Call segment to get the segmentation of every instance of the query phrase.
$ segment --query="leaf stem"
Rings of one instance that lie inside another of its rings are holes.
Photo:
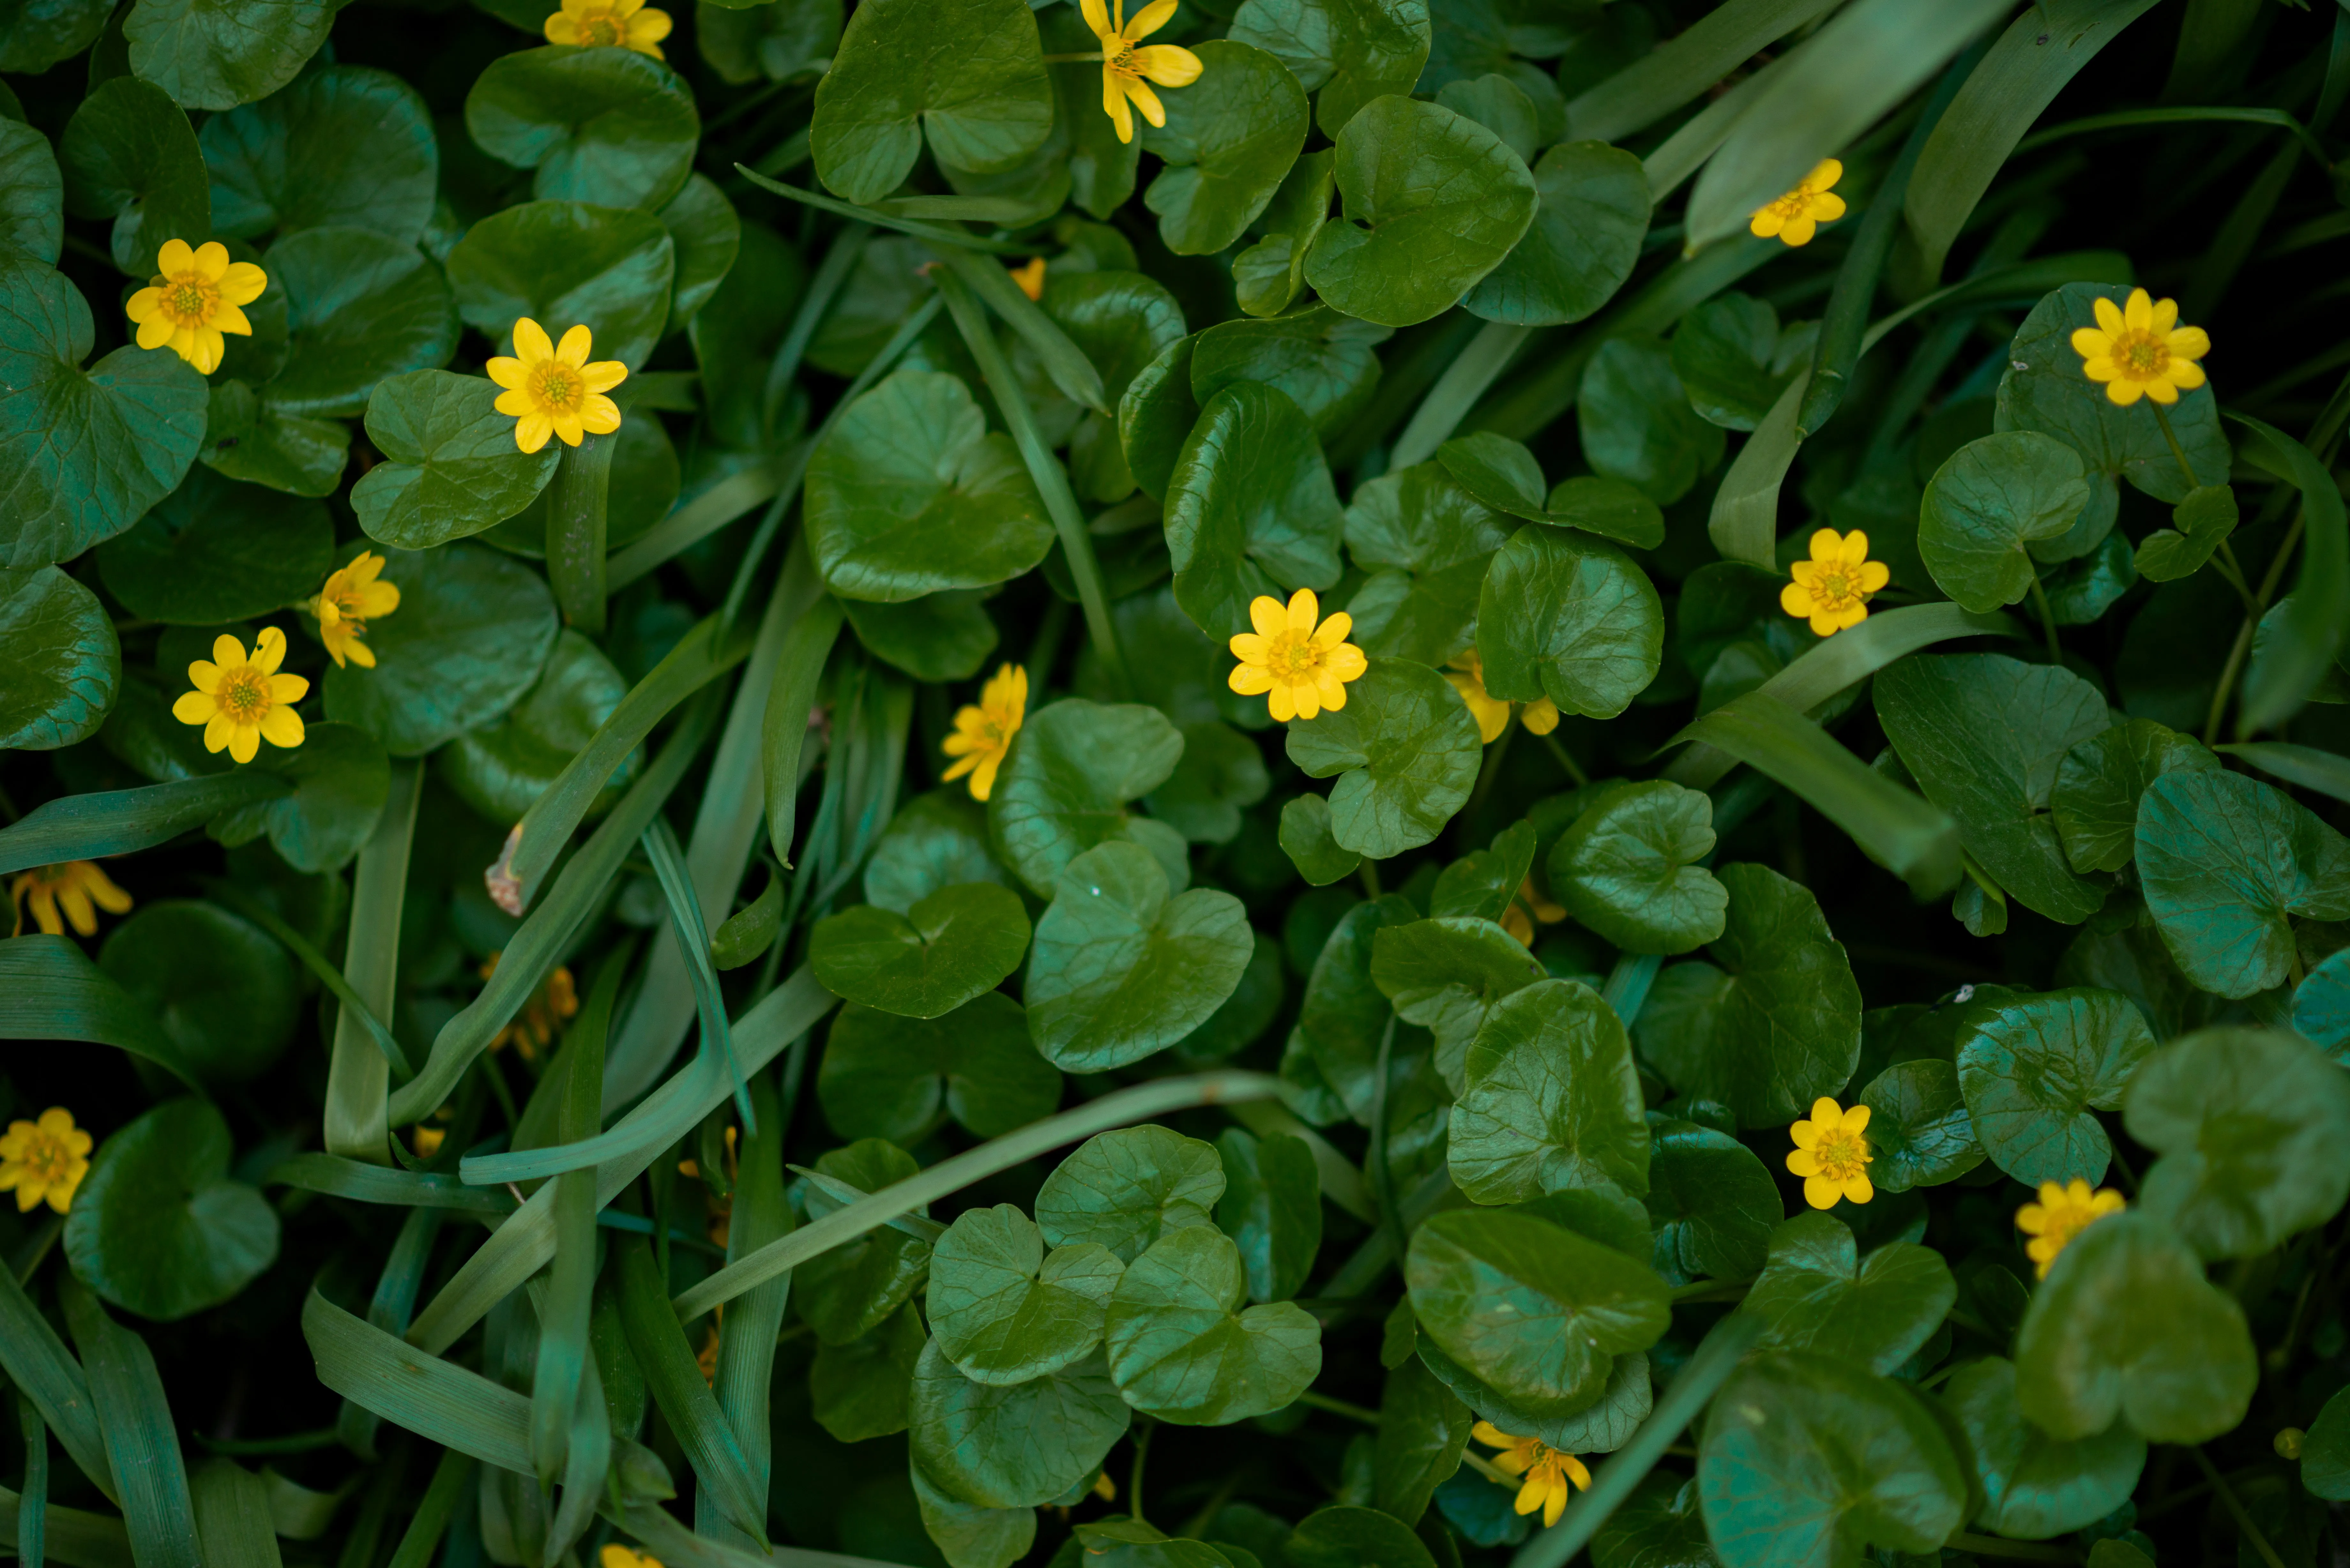
[[[1297,1403],[1314,1408],[1342,1416],[1375,1428],[1380,1424],[1381,1417],[1378,1412],[1367,1407],[1324,1395],[1309,1389],[1298,1396]]]
[[[2210,1482],[2223,1506],[2269,1568],[2284,1568],[2284,1563],[2254,1521],[2226,1480],[2199,1446],[2187,1449],[2190,1457]]]
[[[1128,1506],[1131,1517],[1139,1523],[1148,1523],[1143,1506],[1145,1469],[1149,1449],[1158,1423],[1148,1416],[1138,1416],[1138,1428],[1132,1438],[1133,1450],[1128,1486]]]
[[[2033,597],[2043,625],[2052,664],[2063,668],[2064,659],[2059,636],[2052,607],[2040,576],[2036,570],[2033,573],[2031,585]]]
[[[2147,399],[2147,405],[2152,410],[2163,435],[2190,488],[2200,488],[2200,483],[2177,438],[2161,402]]]
[[[1586,786],[1591,783],[1589,775],[1575,761],[1554,732],[1540,737],[1563,769],[1578,787]]]
[[[2306,513],[2298,513],[2271,563],[2221,672],[2207,718],[2203,739],[2207,745],[2216,744],[2228,701],[2246,662],[2259,618],[2265,610],[2301,538]]]

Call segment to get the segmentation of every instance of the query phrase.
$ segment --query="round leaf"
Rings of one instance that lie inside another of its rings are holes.
[[[159,85],[186,109],[229,109],[269,96],[291,80],[325,42],[338,8],[330,0],[253,0],[232,7],[200,0],[140,0],[121,22],[131,71],[140,79]]]
[[[536,170],[532,192],[538,199],[590,202],[608,207],[657,209],[677,194],[691,172],[701,121],[686,85],[665,64],[629,48],[549,47],[499,56],[482,71],[465,99],[465,123],[471,137],[484,151],[515,167]]]
[[[1887,1374],[1909,1359],[1942,1324],[1956,1300],[1956,1283],[1948,1265],[1933,1249],[1908,1241],[1892,1241],[1860,1259],[1852,1231],[1831,1213],[1805,1212],[1778,1226],[1771,1240],[1768,1263],[1741,1308],[1767,1323],[1762,1344],[1784,1349],[1814,1351],[1833,1357],[1840,1364]]]
[[[1009,1387],[981,1384],[965,1377],[933,1338],[917,1363],[910,1397],[910,1445],[914,1460],[941,1490],[961,1501],[990,1508],[1029,1508],[1049,1503],[1089,1480],[1128,1426],[1131,1415],[1097,1354],[1063,1369]]]
[[[1963,1365],[1943,1387],[1940,1397],[1967,1435],[1973,1461],[1987,1501],[1978,1522],[2002,1535],[2019,1540],[2044,1540],[2093,1525],[2125,1505],[2137,1484],[2146,1460],[2146,1440],[2124,1424],[2078,1442],[2051,1438],[2024,1419],[2018,1403],[2017,1367],[2004,1357],[1990,1356]]]
[[[263,617],[311,597],[336,564],[333,523],[325,504],[256,485],[238,483],[205,470],[197,472],[125,534],[100,546],[96,556],[109,590],[132,615],[167,624],[210,627]]]
[[[1727,1132],[1689,1122],[1667,1120],[1653,1127],[1646,1203],[1654,1229],[1654,1255],[1658,1272],[1675,1285],[1705,1277],[1736,1280],[1758,1275],[1767,1261],[1770,1241],[1783,1213],[1778,1186],[1755,1153]]]
[[[989,833],[1000,854],[1033,892],[1044,897],[1055,893],[1062,870],[1076,856],[1102,842],[1132,836],[1125,805],[1159,786],[1169,777],[1180,755],[1181,735],[1159,711],[1136,704],[1104,705],[1074,699],[1050,704],[1030,716],[1021,729],[987,803]]]
[[[1235,244],[1269,203],[1295,161],[1308,126],[1306,99],[1295,77],[1274,56],[1245,42],[1217,38],[1194,49],[1203,69],[1195,83],[1164,97],[1165,126],[1139,128],[1139,144],[1165,164],[1144,195],[1145,206],[1158,216],[1160,241],[1176,254],[1213,254]]]
[[[990,881],[1010,885],[1006,872],[989,855],[984,811],[958,785],[948,785],[915,797],[899,809],[867,859],[862,884],[867,903],[902,914],[932,892],[966,883]]]
[[[1721,460],[1726,443],[1721,428],[1700,416],[1675,372],[1670,350],[1652,337],[1621,337],[1605,341],[1586,367],[1575,408],[1586,460],[1600,476],[1630,483],[1661,506],[1678,501]]]
[[[2193,739],[2149,719],[2131,718],[2077,742],[2064,755],[2051,798],[2052,814],[2064,852],[2073,867],[2081,872],[2119,870],[2134,855],[2138,806],[2147,785],[2168,773],[2186,769],[2214,771],[2220,765],[2216,755]]]
[[[1307,91],[1318,91],[1316,120],[1324,134],[1335,137],[1365,104],[1388,94],[1411,92],[1430,55],[1430,13],[1424,0],[1243,0],[1233,16],[1232,36],[1271,52],[1287,65]]]
[[[232,1084],[251,1081],[269,1068],[290,1043],[299,1012],[292,963],[281,947],[257,928],[208,902],[166,899],[145,904],[109,934],[100,955],[99,965],[159,1021],[165,1034],[207,1083]]]
[[[1375,1508],[1340,1505],[1321,1508],[1301,1521],[1284,1546],[1285,1560],[1295,1568],[1433,1568],[1437,1562],[1427,1545],[1403,1522]]]
[[[24,122],[0,117],[0,244],[10,245],[52,265],[62,254],[64,182],[57,160],[47,137]],[[6,58],[5,44],[0,44],[0,61]]]
[[[1061,1094],[1060,1075],[1035,1053],[1020,1005],[997,992],[987,992],[938,1021],[912,1020],[849,1004],[833,1021],[816,1087],[827,1120],[841,1137],[918,1143],[935,1125],[941,1111],[981,1137],[994,1137],[1052,1114]]]
[[[591,327],[594,357],[641,367],[666,324],[674,264],[674,243],[657,215],[569,202],[540,201],[508,207],[473,224],[447,256],[448,279],[463,320],[500,346],[509,344],[515,320],[527,316],[556,336],[577,323]]]
[[[442,775],[457,794],[491,822],[517,822],[611,716],[629,690],[626,680],[594,644],[576,631],[562,631],[536,683],[503,718],[454,738],[439,757]],[[608,807],[638,771],[633,757],[618,768],[596,800],[597,808]]]
[[[186,1096],[159,1105],[120,1129],[99,1148],[75,1197],[64,1234],[65,1250],[75,1276],[109,1302],[154,1321],[177,1321],[234,1297],[276,1259],[280,1231],[276,1212],[257,1189],[227,1175],[234,1147],[222,1112],[205,1100]]]
[[[385,377],[444,363],[454,350],[459,326],[449,289],[438,267],[411,245],[367,228],[311,228],[277,242],[265,258],[272,281],[286,289],[288,338],[286,362],[266,388],[271,408],[286,415],[358,415],[366,410],[374,385]]]
[[[1226,1185],[1216,1147],[1153,1125],[1098,1134],[1067,1157],[1042,1184],[1033,1209],[1045,1241],[1056,1248],[1089,1242],[1104,1246],[1128,1263],[1163,1236],[1181,1229],[1213,1225],[1211,1211]]]
[[[1957,1065],[1959,1083],[1977,1135],[1992,1161],[2014,1179],[2033,1186],[2045,1181],[2103,1180],[2111,1155],[2110,1139],[2091,1109],[2117,1110],[2129,1080],[2154,1049],[2153,1036],[2138,1009],[2120,992],[2083,988],[1976,1005],[1960,1017]]]
[[[1918,549],[1939,587],[1970,611],[1989,612],[2017,602],[2029,593],[2037,573],[2027,545],[2064,535],[2090,501],[2080,455],[2064,441],[2032,431],[2010,431],[1972,441],[1944,462],[1927,488],[1918,531]]]
[[[368,400],[367,435],[384,458],[354,484],[349,499],[362,528],[375,540],[407,550],[421,550],[477,534],[527,509],[550,482],[562,448],[551,441],[532,454],[516,448],[514,418],[495,411],[497,387],[484,379],[426,369],[379,381]]]
[[[1547,875],[1552,893],[1575,919],[1627,952],[1683,954],[1722,935],[1729,896],[1702,863],[1714,848],[1711,799],[1704,794],[1662,780],[1617,786],[1601,794],[1562,836],[1548,859]]]
[[[103,0],[68,0],[54,5],[13,4],[0,8],[0,72],[37,73],[66,58],[87,51],[105,28],[111,7]]]
[[[1028,945],[1029,923],[1017,896],[999,884],[983,881],[930,893],[903,915],[869,905],[859,905],[818,922],[811,936],[807,958],[820,983],[850,1002],[889,1013],[921,1019],[939,1018],[993,988],[1015,970]]]
[[[1816,326],[1807,323],[1783,332],[1776,311],[1768,302],[1733,292],[1703,303],[1676,327],[1669,347],[1670,365],[1700,417],[1724,429],[1752,431],[1762,423],[1788,385],[1805,369],[1814,352]]]
[[[2148,784],[2141,797],[2136,836],[2138,868],[2147,901],[2171,955],[2188,980],[2207,992],[2239,1000],[2274,987],[2287,977],[2295,953],[2291,917],[2330,920],[2350,919],[2350,842],[2278,789],[2229,772],[2186,770],[2168,774]]]
[[[1278,388],[1239,380],[1209,398],[1181,450],[1166,488],[1165,527],[1178,602],[1201,628],[1219,640],[1251,630],[1250,606],[1255,597],[1268,595],[1286,600],[1295,587],[1328,588],[1341,574],[1336,548],[1344,519],[1315,433],[1296,404]]]
[[[94,593],[55,566],[23,571],[0,568],[0,642],[10,653],[0,671],[0,749],[49,751],[76,743],[97,731],[113,704],[120,679],[120,646],[112,621]]]
[[[1323,306],[1315,306],[1267,320],[1232,320],[1207,327],[1196,337],[1191,371],[1192,396],[1204,404],[1225,387],[1251,380],[1275,388],[1290,397],[1321,436],[1332,436],[1367,405],[1376,390],[1382,370],[1374,348],[1392,335],[1387,328],[1344,316]]]
[[[244,238],[269,232],[344,224],[373,228],[405,244],[416,242],[432,219],[441,162],[432,114],[421,95],[392,73],[360,65],[331,64],[314,69],[264,100],[208,119],[198,136],[210,171],[213,230],[221,236]]]
[[[1223,1425],[1285,1407],[1312,1384],[1321,1369],[1320,1324],[1300,1307],[1286,1302],[1242,1308],[1246,1288],[1239,1253],[1232,1241],[1213,1226],[1189,1226],[1164,1234],[1125,1268],[1110,1303],[1103,1331],[1111,1375],[1126,1402],[1161,1419],[1180,1425]]]
[[[1635,155],[1603,142],[1586,140],[1551,146],[1531,170],[1540,201],[1533,223],[1503,260],[1469,292],[1461,306],[1482,319],[1524,327],[1553,326],[1581,320],[1607,303],[1627,278],[1638,258],[1650,221],[1650,183]]]
[[[313,874],[338,871],[351,861],[372,836],[390,788],[390,759],[371,734],[352,725],[325,722],[307,725],[303,745],[290,752],[268,752],[257,764],[294,784],[294,794],[241,806],[215,817],[206,829],[213,838],[234,846],[266,833],[280,857],[296,870]]]
[[[148,80],[120,77],[94,86],[66,124],[58,147],[68,203],[77,216],[113,220],[111,253],[117,267],[141,279],[151,274],[161,246],[174,237],[197,245],[212,233],[209,186],[203,155],[186,114],[169,94]]]
[[[1478,609],[1478,643],[1487,691],[1493,696],[1526,702],[1547,697],[1563,711],[1602,719],[1617,717],[1654,680],[1661,663],[1664,626],[1661,602],[1645,572],[1613,546],[1557,529],[1522,528],[1495,556],[1483,582]]]
[[[2327,1052],[2329,1058],[2339,1064],[2350,1059],[2350,950],[2342,950],[2312,969],[2293,994],[2291,1022],[2295,1032]],[[1284,833],[1288,823],[1284,813]]]
[[[1985,1157],[1963,1098],[1956,1067],[1951,1062],[1929,1058],[1901,1062],[1887,1068],[1862,1093],[1859,1099],[1872,1113],[1866,1135],[1873,1160],[1867,1171],[1873,1185],[1885,1193],[1950,1182],[1979,1166]]]
[[[1058,1371],[1089,1355],[1101,1343],[1104,1315],[1126,1266],[1105,1248],[1090,1242],[1055,1249],[1047,1256],[1037,1227],[1018,1208],[1006,1204],[962,1212],[934,1245],[926,1305],[931,1326],[941,1349],[965,1376],[981,1384],[1013,1386]]]
[[[1342,847],[1374,859],[1387,858],[1431,842],[1469,797],[1483,751],[1475,722],[1444,678],[1425,665],[1392,659],[1372,659],[1365,675],[1347,686],[1347,706],[1289,724],[1286,754],[1311,778],[1340,777],[1328,796],[1334,840]]]
[[[979,174],[1005,171],[1019,164],[1045,140],[1053,123],[1054,101],[1035,16],[1020,0],[972,0],[946,8],[914,0],[885,0],[858,6],[851,15],[830,68],[817,85],[809,143],[818,177],[837,196],[865,205],[887,197],[904,182],[921,150],[923,130],[940,163]]]
[[[1454,1180],[1471,1200],[1488,1204],[1508,1203],[1568,1189],[1613,1185],[1638,1197],[1648,1190],[1649,1137],[1638,1072],[1623,1024],[1598,994],[1577,981],[1549,979],[1517,991],[1493,1003],[1467,1055],[1467,1089],[1453,1108],[1449,1133],[1449,1162]]]

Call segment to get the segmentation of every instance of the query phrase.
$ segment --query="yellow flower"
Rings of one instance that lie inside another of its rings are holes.
[[[1490,744],[1506,730],[1513,706],[1508,701],[1491,697],[1482,682],[1481,655],[1472,648],[1449,662],[1444,674],[1461,697],[1478,725],[1482,741]],[[1518,715],[1527,731],[1543,736],[1555,730],[1561,715],[1551,699],[1544,697],[1524,706]]]
[[[2117,307],[2109,298],[2098,297],[2093,302],[2098,327],[2075,329],[2071,339],[2073,349],[2084,358],[2084,373],[2090,380],[2105,384],[2107,400],[2119,406],[2134,405],[2143,395],[2164,406],[2176,402],[2180,392],[2204,386],[2206,374],[2197,361],[2210,351],[2210,337],[2200,327],[2178,327],[2178,306],[2173,299],[2152,300],[2145,288],[2133,288],[2125,306]]]
[[[657,8],[645,8],[641,0],[561,0],[561,9],[546,17],[542,30],[550,44],[583,47],[617,46],[658,58],[665,58],[658,42],[670,35],[673,23],[669,14]]]
[[[376,657],[362,639],[369,621],[392,613],[400,604],[400,590],[391,583],[378,580],[386,561],[380,556],[364,549],[348,566],[330,573],[320,593],[307,606],[319,623],[322,641],[338,667],[345,666],[347,659],[368,670],[376,667]]]
[[[1144,79],[1170,88],[1189,86],[1200,77],[1203,67],[1196,55],[1183,47],[1169,45],[1137,47],[1137,41],[1163,26],[1178,10],[1178,0],[1150,0],[1129,23],[1123,16],[1124,0],[1116,0],[1116,16],[1106,13],[1101,0],[1080,0],[1084,19],[1101,42],[1103,64],[1103,105],[1123,143],[1134,140],[1128,99],[1153,127],[1165,126],[1164,108]]]
[[[1889,569],[1885,564],[1869,560],[1866,533],[1857,529],[1840,536],[1833,528],[1815,531],[1810,544],[1810,560],[1794,562],[1790,569],[1794,580],[1782,589],[1781,603],[1786,614],[1808,620],[1812,630],[1822,638],[1859,624],[1868,616],[1867,600],[1889,583]]]
[[[538,1052],[552,1043],[562,1023],[576,1015],[580,1009],[574,979],[567,967],[558,966],[532,995],[514,1019],[504,1026],[488,1046],[494,1053],[513,1043],[525,1061],[535,1060]],[[501,954],[494,952],[479,969],[480,977],[486,981],[495,972]]]
[[[1546,1528],[1556,1524],[1574,1489],[1590,1490],[1591,1475],[1577,1457],[1552,1449],[1535,1438],[1512,1436],[1481,1419],[1472,1428],[1472,1435],[1481,1442],[1503,1450],[1492,1462],[1494,1469],[1523,1480],[1514,1503],[1514,1512],[1523,1516],[1541,1509]]]
[[[431,1159],[438,1153],[446,1137],[446,1129],[419,1123],[411,1130],[411,1143],[415,1156],[421,1159]]]
[[[1529,876],[1524,881],[1500,921],[1506,932],[1529,948],[1533,945],[1537,922],[1543,925],[1556,924],[1565,918],[1567,910],[1538,893]]]
[[[544,447],[551,432],[576,448],[587,433],[605,434],[618,430],[622,420],[618,407],[605,393],[626,379],[629,371],[619,361],[588,362],[592,333],[584,324],[569,327],[557,348],[536,321],[525,317],[517,319],[512,333],[520,358],[495,357],[484,367],[490,378],[504,389],[493,405],[499,413],[517,417],[516,443],[521,452],[532,454]]]
[[[125,305],[126,316],[139,327],[135,337],[141,349],[170,348],[201,373],[208,375],[219,367],[224,352],[224,332],[250,336],[252,327],[240,307],[260,297],[268,283],[264,269],[251,263],[232,263],[226,247],[215,240],[193,248],[176,237],[161,245],[151,286],[136,292]]]
[[[1847,211],[1846,201],[1831,192],[1844,172],[1840,161],[1827,158],[1818,164],[1795,188],[1755,212],[1750,222],[1750,232],[1758,237],[1778,237],[1787,246],[1801,246],[1811,242],[1820,223],[1840,220]]]
[[[31,1210],[46,1199],[54,1212],[67,1214],[77,1189],[88,1170],[92,1135],[75,1127],[71,1113],[61,1107],[50,1107],[36,1121],[15,1120],[0,1139],[0,1190],[15,1189],[20,1212]]]
[[[1040,255],[1034,257],[1023,266],[1008,269],[1009,275],[1025,296],[1033,302],[1040,300],[1045,288],[1046,259]]]
[[[600,1555],[601,1568],[665,1568],[660,1560],[647,1552],[640,1552],[617,1543],[609,1543],[603,1547]]]
[[[1024,721],[1029,685],[1024,669],[1006,663],[984,684],[978,705],[964,705],[954,717],[954,732],[944,739],[942,751],[955,761],[941,776],[946,783],[970,774],[969,790],[973,800],[987,801],[999,768]]]
[[[117,915],[132,909],[132,898],[112,882],[97,864],[87,859],[33,867],[16,877],[10,887],[16,915],[14,935],[22,935],[27,901],[41,932],[62,936],[67,921],[81,937],[94,936],[99,927],[93,904]]]
[[[1241,662],[1228,677],[1229,689],[1241,695],[1267,694],[1271,718],[1283,722],[1297,718],[1312,721],[1323,709],[1336,712],[1346,705],[1345,683],[1359,679],[1367,668],[1362,649],[1344,640],[1353,626],[1351,616],[1342,611],[1318,622],[1318,600],[1312,589],[1299,588],[1284,607],[1275,597],[1261,596],[1253,600],[1250,612],[1254,632],[1232,636],[1228,647]]]
[[[195,660],[187,667],[193,690],[178,697],[172,712],[182,723],[205,725],[203,742],[208,752],[216,753],[226,748],[237,763],[253,762],[263,740],[289,750],[304,743],[305,725],[292,706],[309,691],[307,678],[278,672],[287,647],[284,632],[272,626],[259,631],[250,659],[241,641],[225,633],[215,639],[213,661]]]
[[[2075,1236],[2100,1218],[2121,1211],[2127,1206],[2121,1193],[2108,1188],[2093,1191],[2087,1180],[2074,1177],[2066,1186],[2044,1181],[2039,1187],[2039,1202],[2023,1205],[2017,1213],[2017,1226],[2033,1238],[2026,1246],[2027,1253],[2036,1263],[2038,1278],[2045,1279],[2055,1259]]]
[[[1797,1119],[1790,1128],[1795,1149],[1786,1157],[1787,1169],[1804,1179],[1804,1198],[1812,1209],[1832,1209],[1840,1196],[1856,1203],[1867,1203],[1876,1194],[1865,1168],[1873,1161],[1864,1132],[1871,1115],[1868,1106],[1859,1104],[1845,1111],[1833,1097],[1822,1096],[1814,1102],[1809,1120]]]

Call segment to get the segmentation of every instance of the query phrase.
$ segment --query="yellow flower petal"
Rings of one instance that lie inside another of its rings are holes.
[[[1788,615],[1807,618],[1812,613],[1813,604],[1811,595],[1800,581],[1788,583],[1781,589],[1780,601],[1783,611]]]
[[[1132,67],[1146,78],[1162,87],[1180,88],[1191,85],[1202,74],[1203,66],[1196,55],[1178,45],[1147,46],[1135,51]]]
[[[305,724],[299,714],[290,707],[276,706],[263,716],[257,727],[260,735],[277,747],[289,749],[300,746],[305,739]],[[251,757],[240,757],[239,761],[249,761]]]
[[[252,763],[259,753],[260,731],[258,726],[234,725],[229,737],[228,749],[234,761],[240,764]]]
[[[2154,310],[2150,296],[2144,287],[2135,287],[2131,292],[2123,307],[2123,318],[2126,327],[2136,332],[2146,332],[2151,330],[2154,319]]]
[[[527,371],[520,359],[499,355],[489,359],[484,368],[489,378],[499,386],[508,389],[519,389],[524,386]]]
[[[518,357],[527,365],[542,362],[554,357],[554,347],[546,331],[538,323],[527,317],[516,319],[513,331],[513,337]]]
[[[2093,300],[2093,311],[2099,326],[2109,338],[2118,338],[2126,331],[2126,324],[2121,308],[2107,297],[2098,296]]]
[[[203,691],[190,691],[182,694],[175,701],[172,711],[175,719],[185,724],[200,724],[209,722],[220,710],[214,697]]]
[[[217,284],[224,279],[230,265],[230,256],[225,245],[217,241],[208,241],[192,251],[192,265],[206,281]]]
[[[554,358],[559,362],[576,369],[584,367],[592,344],[592,334],[586,325],[574,325],[567,330],[554,351]]]
[[[184,241],[175,237],[165,242],[159,250],[157,265],[158,271],[167,275],[175,275],[191,269],[193,260],[193,249]]]
[[[1271,596],[1258,596],[1251,602],[1250,612],[1252,625],[1260,636],[1269,639],[1288,628],[1288,619],[1282,601]]]
[[[1804,1192],[1807,1206],[1816,1210],[1832,1209],[1842,1195],[1839,1184],[1833,1179],[1822,1175],[1814,1175],[1804,1179]]]

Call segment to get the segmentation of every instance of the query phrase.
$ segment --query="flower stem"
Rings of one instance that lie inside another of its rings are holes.
[[[1046,54],[1043,57],[1044,63],[1049,64],[1070,63],[1101,63],[1104,59],[1103,52],[1097,51]]]
[[[1147,1523],[1143,1504],[1145,1467],[1150,1440],[1158,1423],[1146,1416],[1140,1417],[1132,1439],[1133,1451],[1128,1487],[1128,1508],[1132,1518],[1139,1523]]]
[[[611,456],[619,438],[618,432],[586,435],[577,446],[565,446],[549,488],[546,548],[547,574],[567,623],[589,635],[600,635],[606,628],[607,503]]]
[[[1376,1428],[1380,1424],[1381,1417],[1378,1411],[1309,1390],[1298,1395],[1297,1402],[1309,1407],[1342,1416]]]
[[[2246,662],[2258,620],[2272,597],[2303,530],[2303,515],[2297,514],[2265,575],[2224,666],[2207,716],[2204,736],[2206,745],[2217,743],[2222,718],[2236,682]]]
[[[1554,732],[1542,737],[1544,743],[1564,770],[1578,787],[1586,785],[1592,781],[1586,772],[1577,763]]]
[[[2177,438],[2162,404],[2149,398],[2147,402],[2153,412],[2163,435],[2190,488],[2200,488],[2200,483]]]
[[[2051,605],[2039,575],[2034,571],[2032,579],[2032,594],[2043,628],[2052,663],[2062,669],[2064,660],[2057,628]]]
[[[2188,1452],[2210,1483],[2221,1503],[2269,1568],[2285,1568],[2282,1560],[2251,1517],[2226,1480],[2199,1447],[2189,1447]]]

